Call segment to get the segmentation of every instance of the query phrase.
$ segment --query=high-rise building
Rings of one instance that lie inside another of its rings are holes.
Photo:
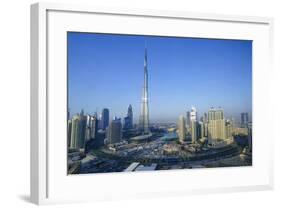
[[[79,133],[78,127],[79,129],[79,120],[80,116],[79,115],[75,115],[72,117],[72,121],[71,124],[72,122],[71,133],[71,137],[70,148],[76,149],[78,147],[78,143]]]
[[[186,116],[186,124],[189,129],[191,123],[190,120],[190,111],[187,111]]]
[[[248,125],[248,143],[249,151],[252,152],[252,122],[249,122]]]
[[[91,139],[90,136],[90,132],[91,130],[89,129],[91,128],[86,125],[85,134],[85,140],[86,142]]]
[[[228,139],[233,139],[234,127],[233,120],[227,120],[225,123],[225,138]]]
[[[144,82],[142,94],[141,103],[141,110],[139,122],[139,129],[142,133],[143,134],[147,134],[150,132],[149,127],[149,116],[148,99],[148,77],[147,60],[147,50],[145,46],[144,68]]]
[[[124,116],[124,126],[123,127],[125,130],[130,129],[130,117],[126,116],[125,118]]]
[[[198,135],[199,133],[198,138],[206,138],[207,136],[207,123],[201,122],[201,120],[198,124]]]
[[[102,129],[102,114],[101,113],[97,115],[99,116],[97,117],[98,119],[98,129]]]
[[[109,109],[105,108],[102,110],[101,123],[101,128],[104,130],[108,127],[109,123]]]
[[[81,109],[80,116],[84,116],[84,111],[85,110]]]
[[[248,113],[246,112],[242,113],[241,114],[241,127],[243,128],[247,128],[248,126],[249,120]]]
[[[121,119],[119,118],[114,118],[111,122],[107,130],[108,131],[107,134],[108,140],[110,144],[112,144],[120,142],[122,138],[122,128]]]
[[[181,115],[179,118],[178,123],[178,134],[179,140],[182,144],[183,143],[186,137],[186,124],[184,116]]]
[[[67,125],[67,144],[69,148],[71,143],[71,138],[72,124],[72,120],[69,119]]]
[[[87,115],[86,118],[86,132],[85,134],[86,140],[95,139],[96,137],[97,132],[98,128],[98,121],[96,116]]]
[[[202,135],[202,137],[206,137],[204,138],[208,137],[208,114],[206,113],[204,113],[203,120],[203,127],[202,132],[203,130]]]
[[[209,138],[211,142],[220,139],[225,139],[225,122],[223,110],[219,108],[220,109],[217,109],[211,108],[208,113],[208,138]]]
[[[78,130],[79,134],[78,143],[77,142],[78,146],[77,148],[84,149],[85,145],[86,137],[85,138],[86,134],[85,136],[86,130],[86,116],[84,116],[84,111],[83,114],[80,114],[79,123],[79,132]]]
[[[195,120],[191,120],[191,135],[192,143],[196,143],[198,138],[198,122]]]
[[[133,128],[133,112],[131,104],[130,104],[128,108],[127,116],[129,119],[129,128]]]
[[[204,123],[207,123],[208,121],[208,117],[207,113],[204,113],[203,120]]]
[[[90,121],[90,131],[91,129],[90,133],[90,137],[91,139],[95,139],[97,135],[98,125],[98,120],[96,116],[91,116]]]
[[[128,116],[124,117],[124,129],[129,129],[133,128],[133,114],[132,107],[133,106],[129,105],[127,115]]]
[[[85,115],[84,117],[84,114],[83,109],[80,114],[81,115],[74,115],[71,122],[72,123],[71,128],[71,135],[70,148],[79,149],[83,149],[85,145],[86,131],[86,126],[87,120]]]
[[[198,118],[196,117],[198,117],[196,108],[194,107],[192,107],[190,113],[190,121],[198,121]]]
[[[85,132],[86,130],[85,135],[85,139],[86,141],[91,139],[90,132],[91,132],[90,121],[91,116],[90,115],[86,115],[86,128]]]

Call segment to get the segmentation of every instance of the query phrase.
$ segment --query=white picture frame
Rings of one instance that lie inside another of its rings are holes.
[[[49,3],[38,3],[31,6],[31,202],[39,204],[108,200],[124,198],[151,197],[173,195],[183,195],[191,193],[202,193],[240,191],[265,190],[273,188],[273,157],[272,153],[273,141],[271,134],[269,121],[271,120],[271,99],[267,93],[270,89],[273,37],[272,39],[273,18],[252,17],[167,11],[146,10],[111,8],[98,8],[86,5],[57,4]],[[66,101],[66,62],[65,55],[66,51],[65,32],[70,30],[93,32],[160,35],[169,36],[175,35],[185,37],[215,38],[230,39],[250,39],[254,41],[253,52],[253,138],[257,138],[253,143],[253,166],[249,168],[228,168],[169,171],[142,173],[120,173],[79,176],[67,176],[66,169],[66,152],[61,151],[67,139],[54,140],[54,138],[65,136],[65,130],[63,121],[66,111],[62,112],[59,110],[64,109]],[[192,31],[185,30],[185,24],[189,25]],[[267,115],[263,114],[262,109],[267,109]],[[165,28],[166,22],[172,28]],[[207,180],[208,174],[213,180]],[[107,180],[106,188],[102,185]],[[97,189],[90,188],[94,184]],[[58,116],[54,120],[54,114]],[[262,139],[266,135],[266,141]],[[156,23],[159,27],[155,28]]]

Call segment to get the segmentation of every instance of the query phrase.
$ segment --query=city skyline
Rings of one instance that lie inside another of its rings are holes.
[[[249,52],[247,48],[248,41],[242,41],[216,40],[193,39],[134,36],[98,35],[108,41],[95,38],[96,44],[90,42],[85,36],[80,40],[76,37],[76,47],[69,43],[70,58],[69,63],[69,83],[70,102],[77,101],[77,105],[95,105],[102,108],[101,114],[85,112],[83,107],[80,113],[70,117],[68,112],[67,130],[68,158],[68,174],[116,172],[152,171],[161,170],[237,166],[252,166],[252,135],[251,106],[247,106],[247,102],[251,103],[251,76],[244,71],[251,71],[245,62],[249,62]],[[139,54],[132,49],[126,49],[127,46],[136,47],[140,38],[144,38],[142,73],[138,75],[138,61],[128,55]],[[233,113],[239,110],[241,114],[239,125],[235,125],[235,118],[225,116],[224,107],[230,105]],[[201,66],[197,71],[192,71],[192,65],[181,64],[186,61],[195,64],[195,68]],[[199,100],[200,102],[187,108],[187,102]],[[75,73],[73,75],[73,59],[78,60]],[[209,106],[208,111],[203,109],[204,114],[197,111],[203,106]],[[83,68],[83,64],[88,60],[92,67]],[[128,106],[126,114],[120,113],[124,106]],[[163,45],[172,49],[159,50]],[[134,44],[126,42],[134,37]],[[121,42],[123,48],[119,48],[119,54],[116,50]],[[155,46],[156,41],[160,40],[162,44]],[[200,47],[200,57],[195,54]],[[90,50],[94,47],[94,52],[87,51],[84,47]],[[175,118],[179,118],[177,123],[172,122]],[[73,88],[80,91],[73,94]],[[168,50],[169,57],[164,56]],[[238,63],[239,67],[241,73],[236,68]],[[151,44],[150,51],[147,42]],[[204,44],[203,50],[199,44]],[[237,49],[237,44],[243,45]],[[77,56],[71,57],[75,52]],[[192,49],[192,54],[187,52]],[[122,58],[122,53],[127,54]],[[138,102],[139,108],[135,107]],[[83,50],[79,51],[81,46]],[[82,54],[83,58],[78,56]]]
[[[131,104],[134,112],[134,124],[140,114],[140,99],[142,92],[145,42],[147,42],[149,79],[149,104],[150,122],[176,122],[179,115],[184,115],[191,106],[197,106],[199,116],[208,111],[210,107],[223,107],[226,113],[226,117],[233,117],[239,121],[241,112],[249,112],[250,119],[252,107],[251,88],[252,83],[251,76],[251,41],[201,39],[142,36],[114,35],[75,33],[70,32],[68,36],[68,79],[69,107],[72,114],[79,113],[81,109],[90,114],[97,112],[101,113],[103,108],[108,108],[110,112],[110,121],[115,116],[123,118],[127,115],[126,109]],[[199,68],[203,71],[198,73]]]

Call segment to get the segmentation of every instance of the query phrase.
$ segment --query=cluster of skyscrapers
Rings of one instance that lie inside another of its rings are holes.
[[[105,143],[113,144],[121,141],[122,137],[122,129],[128,130],[133,128],[133,112],[132,107],[133,106],[129,105],[127,115],[124,119],[124,122],[122,126],[121,118],[114,117],[110,123],[109,118],[109,109],[105,108],[102,111],[100,118],[97,117],[97,114],[93,115],[85,115],[82,109],[81,113],[73,116],[72,119],[68,119],[68,144],[69,148],[78,149],[84,148],[86,141],[91,139],[95,139],[97,135],[97,131],[101,130],[105,131]],[[145,47],[144,64],[144,82],[142,91],[141,104],[141,111],[138,128],[139,132],[145,135],[149,134],[149,121],[148,98],[148,80],[147,57],[147,51]]]
[[[216,108],[211,108],[208,112],[203,114],[199,121],[196,108],[192,107],[190,111],[187,111],[186,118],[181,115],[178,120],[178,134],[180,142],[184,142],[188,137],[191,138],[192,143],[196,143],[200,139],[207,139],[208,143],[212,145],[219,141],[225,141],[233,138],[234,128],[234,119],[228,120],[230,119],[225,119],[223,109],[219,108],[215,109]],[[248,130],[249,124],[248,113],[241,113],[241,128],[237,128],[240,130],[243,129]]]
[[[87,141],[97,139],[98,135],[103,134],[102,142],[106,144],[113,144],[121,142],[123,132],[127,130],[134,129],[133,120],[133,113],[132,106],[129,104],[126,116],[122,124],[121,118],[114,117],[110,122],[109,109],[104,108],[98,118],[97,113],[93,115],[85,115],[82,109],[80,114],[74,115],[70,120],[68,117],[68,147],[71,149],[84,149]],[[225,141],[233,139],[234,129],[234,119],[225,119],[223,108],[212,108],[199,119],[197,111],[195,107],[192,107],[190,111],[187,111],[186,116],[181,115],[178,120],[178,126],[177,131],[179,142],[184,143],[187,139],[191,139],[191,142],[195,144],[201,139],[207,141],[209,145],[214,145],[218,142]],[[148,78],[147,55],[147,51],[145,47],[144,62],[144,75],[141,102],[141,108],[137,134],[143,135],[135,137],[135,139],[139,139],[146,138],[151,136],[149,120],[148,93]],[[235,130],[244,133],[248,133],[249,123],[249,118],[248,113],[241,113],[241,127]]]
[[[68,147],[71,149],[84,149],[87,141],[97,139],[98,133],[105,136],[107,138],[107,142],[112,143],[116,143],[121,141],[122,137],[122,129],[129,129],[133,128],[133,114],[132,107],[133,106],[129,105],[127,115],[124,119],[124,122],[122,126],[121,118],[114,117],[110,122],[109,109],[105,108],[102,111],[99,117],[98,117],[96,112],[94,115],[88,115],[90,114],[85,115],[83,110],[81,110],[80,114],[75,114],[72,118],[68,118],[68,129],[67,127]]]

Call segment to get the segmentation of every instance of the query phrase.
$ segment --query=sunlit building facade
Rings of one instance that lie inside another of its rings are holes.
[[[224,140],[225,138],[225,124],[224,113],[222,109],[217,109],[211,108],[208,112],[208,137],[211,141],[220,140]]]
[[[183,143],[186,137],[186,124],[184,116],[180,116],[178,120],[178,134],[179,140],[182,144]]]
[[[108,132],[108,140],[110,144],[112,144],[120,142],[122,138],[122,126],[121,119],[119,118],[114,118],[111,122],[107,130]]]

